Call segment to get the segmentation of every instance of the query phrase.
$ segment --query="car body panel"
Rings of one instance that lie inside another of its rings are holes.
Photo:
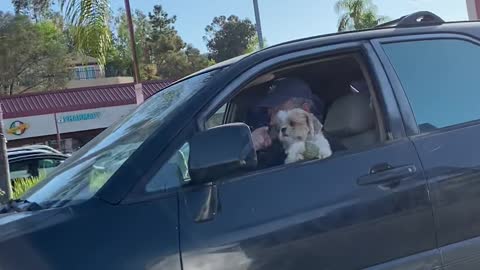
[[[197,209],[211,200],[207,187],[187,189],[180,193],[181,244],[184,270],[196,269],[199,264],[212,262],[211,269],[358,269],[425,251],[436,249],[432,210],[425,181],[415,149],[408,139],[357,153],[346,154],[321,161],[316,161],[271,169],[217,182],[219,211],[211,221],[197,222],[197,216],[207,208]],[[396,166],[412,164],[419,169],[413,176],[401,179],[398,186],[392,187],[378,185],[360,186],[357,179],[377,164],[383,162]],[[440,266],[434,264],[431,269]]]
[[[94,198],[85,204],[69,207],[37,211],[30,214],[10,214],[0,219],[10,219],[8,223],[2,225],[0,232],[0,268],[5,269],[36,269],[40,270],[55,269],[164,269],[181,270],[178,239],[177,199],[175,195],[161,200],[132,205],[121,205],[113,206]],[[16,216],[18,220],[12,221]]]
[[[416,148],[424,168],[430,191],[435,218],[435,228],[437,232],[437,243],[443,259],[444,269],[453,269],[458,270],[477,269],[480,261],[480,211],[478,207],[480,203],[480,144],[478,138],[480,134],[480,126],[479,121],[475,121],[420,134],[414,115],[400,81],[391,65],[380,47],[381,42],[397,42],[417,40],[445,39],[464,40],[480,45],[480,27],[476,26],[463,34],[454,34],[448,33],[397,37],[377,40],[375,47],[379,53],[390,79],[393,83],[393,88],[400,101],[400,108],[407,126],[413,127],[408,132]]]

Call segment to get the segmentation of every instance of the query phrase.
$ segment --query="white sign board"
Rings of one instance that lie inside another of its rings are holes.
[[[134,110],[137,105],[128,105],[85,110],[74,111],[61,113],[57,113],[56,118],[54,114],[50,114],[26,117],[7,119],[4,120],[5,128],[7,135],[7,140],[16,140],[35,137],[57,134],[57,128],[55,122],[57,120],[58,128],[60,134],[74,132],[104,128],[108,127]]]
[[[4,126],[7,140],[15,140],[33,137],[36,137],[49,135],[56,134],[55,122],[53,114],[49,114],[47,115],[42,115],[9,119],[4,119]]]

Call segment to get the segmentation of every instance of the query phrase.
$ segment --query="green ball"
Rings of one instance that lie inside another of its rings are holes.
[[[310,142],[305,142],[305,151],[303,154],[305,160],[318,159],[319,157],[320,151],[317,145],[314,144]]]

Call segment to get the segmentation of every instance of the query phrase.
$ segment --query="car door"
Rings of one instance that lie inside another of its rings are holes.
[[[478,74],[478,63],[480,63],[480,42],[464,35],[438,35],[416,36],[380,40],[376,41],[376,47],[388,71],[404,113],[411,127],[411,138],[420,156],[430,188],[436,223],[438,244],[443,255],[445,269],[478,269],[480,264],[480,110],[478,103],[480,99],[480,80]]]
[[[324,160],[305,162],[256,171],[233,177],[229,177],[200,186],[185,186],[179,191],[180,236],[183,269],[361,269],[369,267],[373,269],[435,269],[440,266],[439,255],[435,248],[435,235],[432,210],[421,164],[414,146],[409,139],[403,136],[394,136],[388,140],[358,151],[348,151]],[[366,60],[376,72],[373,76],[389,108],[384,116],[387,121],[394,122],[400,119],[391,91],[378,62],[366,44],[351,44],[370,57]],[[308,54],[306,52],[299,52],[267,61],[271,65]],[[312,54],[330,50],[335,53],[336,46],[308,51]],[[231,83],[241,85],[242,81]],[[237,80],[244,80],[243,75]]]

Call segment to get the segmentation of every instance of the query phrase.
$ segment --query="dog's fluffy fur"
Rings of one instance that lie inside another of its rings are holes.
[[[274,117],[272,125],[273,125],[273,132],[282,144],[287,155],[285,162],[286,164],[300,161],[305,159],[304,155],[306,148],[306,142],[310,142],[318,147],[318,156],[315,158],[322,159],[329,157],[332,153],[330,145],[328,141],[324,136],[322,132],[322,125],[318,119],[313,114],[299,108],[285,111],[279,111]]]

